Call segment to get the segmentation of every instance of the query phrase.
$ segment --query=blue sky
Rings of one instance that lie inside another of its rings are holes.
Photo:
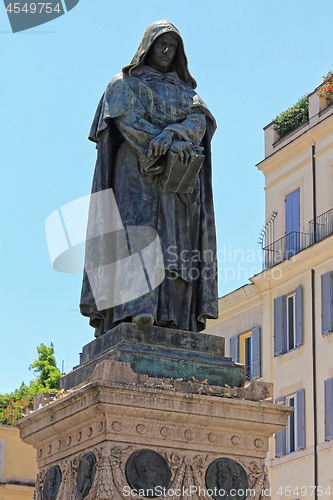
[[[53,342],[59,369],[64,359],[66,373],[76,364],[81,347],[93,339],[93,331],[78,311],[81,282],[80,274],[61,274],[52,269],[46,244],[45,220],[53,211],[78,198],[89,194],[97,150],[87,137],[97,104],[110,78],[131,61],[146,28],[153,20],[167,19],[177,26],[183,37],[191,71],[198,83],[198,92],[216,117],[219,127],[213,140],[213,182],[220,266],[219,297],[242,285],[261,268],[258,234],[264,222],[264,177],[254,166],[264,157],[263,127],[277,115],[320,84],[324,74],[333,69],[330,42],[326,37],[331,31],[331,2],[323,0],[318,6],[308,0],[279,1],[265,0],[204,0],[143,0],[139,2],[132,0],[80,0],[79,4],[67,14],[49,23],[24,32],[12,34],[4,6],[0,3],[0,65],[1,201],[2,254],[1,277],[2,304],[0,348],[1,358],[0,392],[10,392],[24,380],[27,384],[33,376],[28,367],[36,357],[38,344]]]

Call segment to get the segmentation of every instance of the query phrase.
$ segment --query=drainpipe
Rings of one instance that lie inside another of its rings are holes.
[[[313,229],[314,233],[314,239],[313,243],[317,243],[317,232],[316,211],[316,175],[315,154],[315,146],[313,143],[312,148],[312,169],[313,189],[313,217],[314,225]]]
[[[314,496],[315,500],[318,500],[318,461],[317,444],[318,440],[317,431],[317,393],[316,382],[317,378],[316,367],[316,351],[315,318],[315,270],[311,268],[311,285],[312,307],[312,361],[313,383],[313,411],[314,433],[314,480],[315,492]]]

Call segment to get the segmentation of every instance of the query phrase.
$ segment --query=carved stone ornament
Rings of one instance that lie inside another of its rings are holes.
[[[80,457],[78,456],[71,460],[62,462],[60,465],[60,467],[62,474],[62,480],[59,491],[58,495],[57,500],[77,500],[76,487],[75,480],[78,468]]]
[[[52,466],[48,471],[44,480],[43,489],[43,493],[42,500],[56,500],[62,478],[62,475],[59,466]]]
[[[131,487],[126,477],[126,466],[130,457],[143,451],[148,451],[158,457],[164,458],[170,472],[170,479],[162,496],[156,497],[161,500],[187,500],[190,495],[192,500],[215,500],[206,490],[206,473],[211,465],[221,460],[212,455],[192,455],[169,452],[164,449],[157,449],[157,453],[150,450],[138,450],[132,446],[124,447],[100,447],[89,450],[96,458],[96,472],[88,493],[84,500],[137,500],[138,496],[131,493]],[[57,466],[53,466],[48,470],[42,469],[37,476],[33,500],[45,500],[50,497],[54,500],[81,500],[79,495],[77,486],[79,467],[82,458],[90,453],[86,452],[77,455],[70,460],[64,461]],[[267,469],[264,465],[254,461],[236,457],[235,461],[228,459],[222,459],[236,463],[243,468],[248,478],[248,488],[246,500],[270,500],[270,490]],[[50,488],[48,478],[52,469],[57,469],[62,478],[57,496],[44,497],[44,491]],[[190,487],[195,488],[195,493],[189,495]],[[234,495],[233,500],[238,498]]]
[[[42,500],[43,487],[43,483],[46,475],[46,471],[43,469],[41,469],[37,475],[36,480],[35,487],[32,500]]]
[[[249,461],[239,457],[238,461],[244,468],[248,476],[249,482],[249,490],[253,492],[247,496],[246,500],[271,500],[270,489],[270,485],[268,475],[268,470],[266,466],[257,462],[253,461]]]
[[[248,478],[246,472],[242,466],[235,461],[228,458],[220,458],[210,464],[206,472],[206,487],[215,500],[243,500],[246,496],[246,491],[248,488]]]
[[[151,450],[139,450],[131,455],[126,464],[126,477],[128,482],[132,489],[137,491],[148,497],[154,497],[158,495],[156,488],[167,488],[169,484],[171,473],[166,460],[158,452]]]

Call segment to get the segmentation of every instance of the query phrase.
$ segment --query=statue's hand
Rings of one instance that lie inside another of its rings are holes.
[[[171,131],[166,130],[161,133],[161,134],[157,136],[150,142],[148,150],[148,157],[159,156],[165,154],[170,147],[172,143],[174,133]]]
[[[184,141],[174,141],[170,147],[170,151],[179,155],[181,160],[184,164],[186,164],[191,160],[195,158],[196,154],[191,143]]]

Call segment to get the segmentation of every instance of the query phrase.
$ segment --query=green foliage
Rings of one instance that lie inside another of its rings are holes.
[[[33,369],[38,376],[37,379],[41,386],[48,389],[59,389],[59,384],[61,373],[58,369],[56,365],[56,361],[54,355],[54,348],[51,342],[51,346],[47,347],[42,343],[37,349],[39,355],[37,360],[31,365],[29,369]]]
[[[274,130],[276,130],[280,138],[287,134],[287,133],[301,125],[306,122],[309,118],[309,105],[308,96],[302,96],[296,104],[285,111],[275,118],[274,123]]]
[[[22,382],[20,388],[9,394],[0,394],[0,424],[9,425],[14,425],[15,421],[24,416],[24,410],[28,408],[32,409],[34,397],[41,393],[57,393],[59,390],[59,383],[61,374],[56,365],[56,361],[54,355],[54,348],[52,342],[50,348],[42,344],[37,348],[39,358],[28,368],[34,371],[37,378],[28,385]]]

